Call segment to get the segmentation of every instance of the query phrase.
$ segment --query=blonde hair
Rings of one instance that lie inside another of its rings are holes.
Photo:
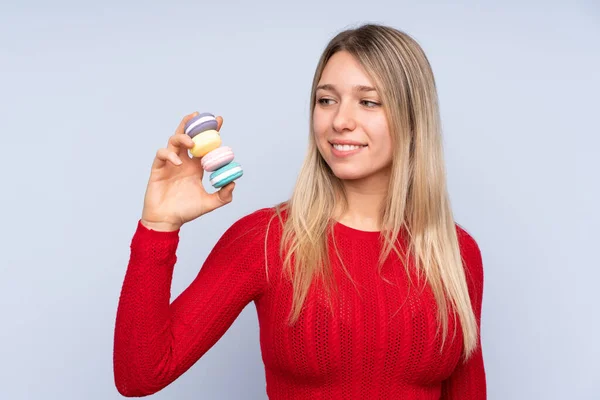
[[[318,151],[312,127],[316,88],[326,64],[335,52],[345,51],[354,56],[372,78],[381,98],[387,118],[394,149],[389,187],[381,215],[383,250],[380,257],[379,270],[392,251],[399,256],[408,272],[408,257],[412,254],[418,278],[424,274],[431,288],[438,306],[438,331],[443,333],[442,348],[448,333],[449,312],[454,309],[461,322],[464,344],[464,357],[468,358],[477,345],[477,322],[472,309],[453,216],[447,191],[436,86],[430,65],[422,49],[415,40],[401,31],[381,25],[368,24],[340,32],[331,40],[323,52],[314,74],[310,102],[310,131],[308,152],[302,166],[291,199],[274,207],[283,227],[280,250],[283,260],[284,272],[292,282],[294,293],[289,323],[296,323],[314,278],[322,279],[330,299],[335,284],[328,254],[327,235],[332,232],[334,222],[331,217],[338,197],[344,202],[340,207],[347,208],[342,183],[332,172]],[[400,231],[409,239],[406,252],[397,244]],[[288,216],[284,220],[281,215],[285,210]]]

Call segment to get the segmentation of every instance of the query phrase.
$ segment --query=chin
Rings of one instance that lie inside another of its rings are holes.
[[[343,180],[358,180],[366,178],[371,175],[371,171],[360,170],[355,168],[341,167],[332,166],[331,169],[333,173],[338,179]]]

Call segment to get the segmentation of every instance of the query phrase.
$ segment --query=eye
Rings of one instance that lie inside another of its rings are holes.
[[[329,105],[332,104],[328,102],[333,102],[333,99],[323,98],[318,99],[318,101],[319,105]]]
[[[379,106],[382,104],[372,101],[367,100],[363,100],[362,99],[361,104],[364,105],[369,108],[374,108]]]

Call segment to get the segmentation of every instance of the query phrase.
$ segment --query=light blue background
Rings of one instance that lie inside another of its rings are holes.
[[[246,173],[238,183],[232,204],[183,227],[172,292],[175,297],[191,282],[214,243],[230,224],[247,213],[289,197],[307,144],[308,98],[314,67],[327,41],[340,29],[364,22],[381,22],[405,30],[421,43],[432,63],[439,87],[450,193],[457,221],[472,233],[482,249],[485,273],[482,333],[490,399],[600,399],[599,284],[599,181],[600,7],[598,2],[467,1],[453,2],[363,1],[289,2],[134,2],[4,2],[0,8],[1,259],[0,399],[118,399],[112,373],[113,327],[118,298],[129,254],[129,243],[139,217],[151,160],[186,113],[207,110],[224,116],[223,142],[233,148]],[[262,399],[266,397],[255,310],[251,303],[225,335],[193,368],[153,399]]]

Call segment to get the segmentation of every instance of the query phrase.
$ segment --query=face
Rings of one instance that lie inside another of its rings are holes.
[[[313,127],[317,146],[322,156],[337,177],[343,180],[364,180],[387,177],[391,166],[392,154],[391,138],[386,117],[382,106],[381,99],[372,82],[360,64],[347,52],[338,52],[330,58],[322,74],[316,93],[316,103],[313,115]]]

